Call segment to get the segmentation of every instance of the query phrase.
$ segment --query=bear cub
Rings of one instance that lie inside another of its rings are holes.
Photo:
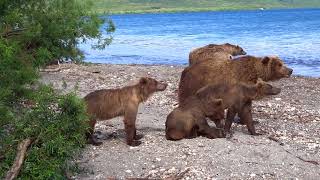
[[[224,107],[222,99],[217,99],[212,96],[213,94],[207,96],[209,97],[204,98],[200,97],[196,94],[187,98],[185,102],[178,107],[173,110],[167,117],[166,122],[166,140],[179,140],[185,138],[193,138],[200,135],[204,136],[211,139],[225,137],[224,133],[222,129],[211,128],[207,122],[206,117],[213,116],[219,120],[224,118]]]
[[[240,119],[243,123],[247,125],[248,131],[253,135],[258,135],[255,130],[254,124],[252,118],[251,105],[253,100],[259,99],[269,95],[276,95],[281,92],[281,88],[274,87],[266,82],[259,78],[256,84],[251,85],[251,84],[240,83],[234,84],[226,84],[212,85],[208,85],[198,91],[197,94],[202,98],[210,97],[213,92],[215,94],[215,98],[219,98],[223,100],[224,104],[224,109],[228,109],[227,116],[224,128],[225,132],[229,132],[234,118],[238,112]]]
[[[97,141],[97,140],[93,135],[95,125],[97,120],[107,120],[119,116],[124,116],[124,123],[126,135],[126,141],[128,145],[132,146],[136,146],[142,143],[138,140],[143,137],[136,134],[136,128],[135,123],[139,104],[145,101],[155,92],[160,91],[164,91],[168,85],[165,83],[159,82],[152,78],[142,77],[137,84],[117,89],[104,89],[95,91],[90,93],[84,97],[87,107],[87,112],[90,117],[90,129],[88,133],[87,132],[88,143],[95,145],[99,145],[103,143]]]

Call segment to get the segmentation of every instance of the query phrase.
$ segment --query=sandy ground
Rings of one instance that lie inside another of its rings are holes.
[[[320,78],[292,77],[271,83],[283,89],[279,95],[254,102],[253,116],[255,120],[259,122],[256,126],[257,131],[264,134],[260,136],[253,136],[249,135],[246,127],[242,125],[233,125],[234,136],[229,139],[224,138],[218,139],[209,139],[202,137],[172,142],[165,139],[164,125],[167,114],[177,105],[177,90],[180,74],[184,67],[159,65],[150,66],[140,65],[123,65],[97,64],[85,65],[63,64],[59,72],[42,72],[42,81],[52,85],[61,92],[75,91],[82,97],[92,91],[104,88],[115,88],[135,83],[141,76],[149,76],[169,83],[168,88],[163,92],[156,93],[147,102],[140,106],[137,121],[138,132],[145,135],[140,146],[136,147],[130,147],[125,144],[123,125],[121,118],[116,118],[111,120],[98,123],[96,127],[97,135],[104,143],[98,147],[88,145],[80,156],[75,161],[86,171],[75,176],[74,179],[100,179],[113,178],[122,179],[131,177],[135,178],[180,179],[283,179],[297,178],[302,179],[319,179],[320,175],[320,82]]]

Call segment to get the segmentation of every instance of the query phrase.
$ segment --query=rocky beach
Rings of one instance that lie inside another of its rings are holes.
[[[139,147],[131,147],[125,144],[125,134],[122,119],[118,118],[100,122],[96,125],[96,135],[103,141],[103,145],[96,147],[89,144],[78,158],[74,160],[84,171],[72,178],[77,179],[108,179],[139,178],[162,179],[276,179],[318,179],[320,172],[320,78],[314,78],[294,76],[270,83],[281,88],[282,92],[278,95],[253,102],[253,119],[259,122],[256,126],[257,131],[264,135],[254,136],[249,135],[246,126],[235,124],[231,127],[234,134],[231,138],[211,139],[200,137],[178,141],[166,141],[165,136],[165,123],[166,117],[177,105],[177,90],[181,72],[185,66],[153,65],[133,65],[91,64],[80,65],[72,64],[62,64],[58,70],[50,69],[55,67],[51,66],[41,73],[41,81],[47,84],[51,84],[57,90],[62,93],[74,91],[81,97],[92,91],[107,88],[116,88],[136,83],[140,77],[147,76],[167,82],[168,86],[165,91],[156,93],[146,102],[140,105],[137,120],[137,127],[138,133],[143,134],[142,143]]]

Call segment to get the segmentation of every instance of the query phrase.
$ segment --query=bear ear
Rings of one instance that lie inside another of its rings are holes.
[[[215,98],[214,103],[216,106],[221,106],[222,105],[222,101],[224,100],[221,99],[216,99]]]
[[[267,56],[263,58],[262,61],[263,64],[268,64],[268,63],[270,59],[271,58]]]
[[[147,84],[147,80],[148,82],[147,78],[144,77],[140,78],[139,83],[139,84],[143,85]]]

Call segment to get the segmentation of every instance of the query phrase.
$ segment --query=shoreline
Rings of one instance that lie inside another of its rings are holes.
[[[166,117],[177,105],[177,88],[183,66],[131,65],[97,64],[84,65],[68,64],[61,64],[60,71],[52,72],[41,72],[41,81],[52,86],[61,93],[74,92],[83,97],[88,93],[97,89],[116,88],[135,83],[141,76],[148,76],[167,82],[168,86],[165,91],[154,94],[144,103],[139,106],[137,121],[137,131],[144,135],[141,146],[135,147],[130,147],[125,144],[125,134],[122,119],[116,118],[111,120],[98,122],[95,130],[98,137],[103,141],[103,145],[96,147],[89,144],[74,161],[79,163],[79,167],[86,170],[75,176],[75,179],[137,178],[153,178],[157,179],[172,178],[182,175],[184,179],[205,179],[210,178],[226,179],[230,178],[237,179],[247,179],[251,178],[260,179],[281,179],[286,178],[313,179],[320,176],[319,166],[320,160],[320,103],[320,79],[294,76],[269,83],[281,88],[281,94],[253,102],[253,119],[259,122],[256,126],[257,131],[264,135],[258,136],[250,136],[245,126],[235,124],[231,127],[234,134],[231,138],[208,139],[203,137],[178,141],[166,141],[164,130]]]
[[[160,9],[140,10],[133,10],[113,11],[105,11],[101,12],[97,11],[97,14],[101,16],[106,15],[116,15],[135,14],[160,14],[183,13],[187,13],[206,12],[230,12],[235,11],[233,12],[242,11],[259,11],[288,10],[295,10],[312,9],[316,10],[320,9],[320,7],[275,7],[269,8],[259,7],[254,7],[250,8],[204,8],[190,9],[186,8],[182,9],[174,9],[176,8],[168,9]],[[263,8],[263,10],[259,9]]]
[[[180,68],[184,68],[188,66],[188,63],[182,64],[141,64],[129,63],[125,64],[109,63],[103,63],[87,62],[83,62],[78,65],[81,65],[87,66],[90,65],[113,65],[122,66],[120,65],[127,66],[147,66],[145,67],[152,66],[164,66]],[[319,73],[319,77],[313,76],[300,75],[298,74],[294,74],[291,76],[296,77],[316,79],[320,79],[320,75]],[[292,72],[295,73],[295,71]]]

